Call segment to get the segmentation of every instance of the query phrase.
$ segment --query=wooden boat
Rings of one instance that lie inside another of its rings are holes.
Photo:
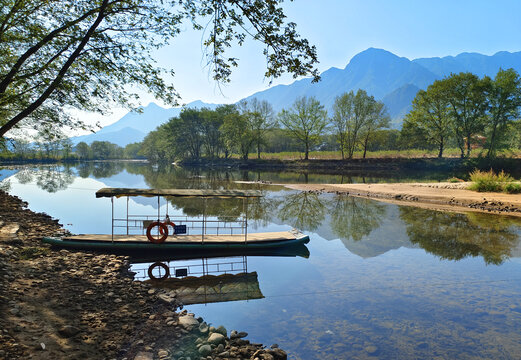
[[[112,211],[112,234],[86,234],[67,236],[59,238],[53,237],[43,237],[43,242],[56,246],[69,248],[106,250],[153,251],[198,251],[221,250],[260,251],[268,249],[272,250],[289,247],[309,242],[309,237],[296,230],[275,232],[253,233],[248,233],[248,210],[247,203],[248,199],[262,197],[262,192],[255,190],[205,190],[183,189],[147,189],[103,188],[96,192],[96,197],[111,197]],[[174,217],[170,218],[168,214],[168,201],[166,214],[161,214],[161,197],[184,197],[201,198],[204,202],[204,209],[202,218]],[[243,216],[239,218],[222,216],[216,219],[209,218],[206,213],[206,200],[210,198],[236,198],[243,199]],[[158,197],[158,213],[153,215],[130,215],[128,211],[128,199],[133,196]],[[114,198],[127,197],[127,213],[125,218],[114,218]]]

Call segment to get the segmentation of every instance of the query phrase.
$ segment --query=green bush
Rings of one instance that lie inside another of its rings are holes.
[[[474,190],[480,192],[501,192],[507,184],[515,180],[508,174],[503,171],[497,174],[493,170],[485,171],[481,171],[477,169],[470,173],[470,179],[474,183],[467,188],[470,190]]]
[[[504,192],[511,194],[516,194],[521,193],[521,184],[519,183],[509,183],[504,186]]]

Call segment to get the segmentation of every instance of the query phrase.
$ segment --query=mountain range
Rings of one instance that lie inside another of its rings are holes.
[[[521,73],[521,52],[510,52],[502,51],[490,56],[477,53],[462,53],[456,56],[421,58],[410,60],[382,49],[370,48],[353,57],[343,70],[333,67],[321,73],[321,82],[312,84],[310,78],[300,79],[288,85],[278,85],[251,95],[244,99],[249,100],[255,98],[268,101],[276,112],[291,106],[298,96],[314,96],[330,111],[336,97],[345,92],[363,89],[386,105],[392,120],[391,127],[400,130],[404,115],[410,110],[411,103],[418,90],[427,88],[431,83],[452,73],[471,72],[481,76],[488,75],[493,77],[500,68],[506,69],[512,68]],[[181,108],[164,109],[152,102],[139,113],[131,112],[113,124],[105,127],[95,134],[72,138],[74,144],[83,141],[89,143],[95,140],[107,140],[122,146],[132,142],[141,141],[148,132],[180,113]],[[206,107],[215,108],[216,104],[206,104],[200,101],[196,101],[186,106],[196,108]]]

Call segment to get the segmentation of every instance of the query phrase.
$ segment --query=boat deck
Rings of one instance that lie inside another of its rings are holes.
[[[247,243],[258,243],[278,241],[295,240],[303,236],[303,234],[286,231],[281,232],[247,233]],[[229,234],[206,234],[204,237],[204,243],[245,243],[245,238],[244,234],[231,235]],[[112,235],[108,234],[84,234],[64,237],[63,240],[75,241],[98,242],[112,242]],[[202,236],[200,235],[185,235],[169,236],[164,243],[202,243]],[[123,243],[150,243],[145,235],[119,235],[114,234],[114,242]]]

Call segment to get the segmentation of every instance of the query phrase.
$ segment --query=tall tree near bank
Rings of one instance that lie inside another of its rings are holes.
[[[221,130],[226,148],[239,153],[241,159],[248,160],[249,152],[252,146],[254,140],[248,119],[246,114],[242,114],[237,111],[236,112],[228,114],[224,117],[224,121]]]
[[[419,91],[413,101],[411,110],[406,116],[404,123],[404,127],[414,127],[420,130],[421,133],[425,135],[428,142],[434,144],[438,147],[438,158],[443,157],[443,152],[450,136],[451,132],[451,119],[449,115],[449,103],[446,88],[442,81],[436,81],[428,87],[426,91],[422,90]]]
[[[264,44],[263,54],[267,63],[266,77],[272,79],[287,71],[295,76],[312,75],[318,80],[316,49],[298,35],[295,23],[285,23],[285,16],[278,0],[254,1],[222,0],[201,1],[187,0],[174,1],[150,0],[0,0],[0,134],[1,138],[14,127],[27,126],[38,128],[52,122],[71,127],[86,127],[83,123],[66,116],[63,110],[71,108],[104,113],[117,104],[131,106],[139,94],[129,89],[143,88],[168,103],[174,104],[178,96],[173,86],[165,81],[165,73],[174,74],[154,65],[153,51],[169,43],[188,22],[197,30],[203,30],[203,40],[207,62],[216,81],[228,82],[232,68],[238,65],[238,59],[227,54],[228,48],[242,45],[248,37]]]
[[[356,137],[357,131],[352,132],[355,129],[350,129],[350,125],[357,120],[354,116],[354,94],[352,90],[348,93],[345,93],[335,98],[333,109],[332,124],[334,128],[341,152],[342,159],[346,158],[345,157],[346,150],[348,154],[348,158],[352,157],[349,151],[352,137],[350,138],[351,135]]]
[[[364,148],[364,155],[366,152],[368,142],[374,132],[382,127],[389,126],[385,122],[381,124],[375,123],[375,111],[383,110],[383,106],[381,109],[376,107],[376,102],[372,96],[369,96],[365,90],[359,89],[356,94],[352,91],[344,94],[336,98],[333,107],[333,112],[332,123],[335,129],[338,143],[339,142],[343,159],[347,152],[347,158],[351,159],[356,149],[361,143]]]
[[[443,85],[447,94],[447,99],[449,102],[451,122],[458,146],[460,150],[461,157],[469,157],[471,152],[473,139],[475,136],[483,132],[485,125],[486,113],[488,109],[488,104],[486,94],[491,80],[487,77],[480,79],[476,74],[466,73],[452,74],[448,77],[442,80]]]
[[[204,127],[203,125],[204,121],[203,114],[200,110],[194,109],[183,109],[178,117],[173,118],[167,123],[168,127],[165,136],[169,137],[168,145],[175,149],[174,150],[176,158],[198,160],[202,157],[202,150],[204,142]]]
[[[266,134],[268,130],[273,128],[276,125],[273,108],[270,103],[264,100],[260,101],[255,98],[249,101],[243,100],[239,103],[239,107],[247,118],[251,129],[251,133],[257,152],[257,158],[260,159],[261,155],[261,147],[266,144]]]
[[[520,114],[521,100],[521,80],[519,74],[513,69],[504,70],[500,69],[493,80],[490,83],[488,94],[489,110],[487,125],[489,130],[487,139],[488,147],[487,157],[492,157],[496,155],[499,141],[504,135],[508,125],[518,118]]]
[[[361,139],[363,151],[363,158],[366,159],[367,149],[369,144],[374,135],[378,130],[389,127],[390,119],[385,106],[382,102],[375,100],[373,96],[370,96],[366,101],[364,106],[367,106],[367,113],[366,118],[361,129]]]
[[[220,128],[223,122],[223,118],[219,116],[218,112],[205,108],[200,110],[202,119],[201,128],[202,135],[203,141],[203,145],[206,156],[210,158],[217,158],[222,148],[222,137],[220,132]]]
[[[294,103],[292,107],[288,110],[283,110],[279,113],[278,118],[280,122],[285,128],[289,130],[291,135],[303,144],[305,151],[305,160],[309,160],[309,152],[312,146],[316,144],[320,138],[320,136],[327,125],[327,112],[317,99],[313,97],[299,97]]]

